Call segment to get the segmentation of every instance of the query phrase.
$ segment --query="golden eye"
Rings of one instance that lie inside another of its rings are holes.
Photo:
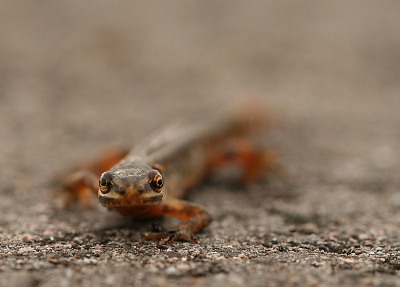
[[[164,179],[160,178],[156,181],[156,185],[158,188],[162,188],[163,186],[163,180]]]
[[[155,177],[150,183],[150,185],[154,191],[159,192],[161,192],[161,190],[164,184],[164,182],[161,176],[159,175]]]
[[[104,194],[108,193],[111,189],[113,185],[112,182],[112,175],[110,172],[106,172],[102,174],[99,180],[99,187],[100,191]]]

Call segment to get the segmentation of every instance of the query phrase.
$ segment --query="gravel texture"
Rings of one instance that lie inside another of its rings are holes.
[[[87,1],[5,1],[0,2],[0,180],[0,286],[396,286],[400,286],[400,95],[400,1],[304,1],[300,2],[254,1],[237,2],[225,1]],[[245,187],[223,184],[219,181],[207,182],[190,195],[190,200],[206,205],[215,220],[199,236],[199,245],[179,242],[157,249],[154,242],[142,241],[143,234],[152,229],[152,224],[170,226],[177,222],[169,219],[139,222],[108,211],[96,204],[91,211],[77,205],[66,211],[59,210],[63,200],[51,194],[53,176],[77,163],[97,156],[111,146],[128,146],[159,127],[177,118],[215,108],[249,95],[262,98],[278,120],[275,128],[262,138],[277,149],[282,176],[268,176],[259,183]]]

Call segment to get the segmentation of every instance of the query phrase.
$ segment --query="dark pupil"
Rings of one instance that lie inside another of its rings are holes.
[[[158,179],[157,182],[157,184],[160,188],[163,184],[163,180],[162,179]]]
[[[106,187],[110,186],[110,184],[107,180],[103,178],[102,180],[101,178],[100,185],[102,186],[106,186]]]

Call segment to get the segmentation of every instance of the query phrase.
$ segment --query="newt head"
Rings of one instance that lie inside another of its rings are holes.
[[[99,186],[98,195],[100,203],[105,207],[115,208],[116,207],[131,207],[133,208],[139,206],[154,206],[159,204],[163,198],[162,189],[164,184],[163,179],[159,171],[146,166],[141,166],[135,167],[120,168],[104,172],[99,179]]]

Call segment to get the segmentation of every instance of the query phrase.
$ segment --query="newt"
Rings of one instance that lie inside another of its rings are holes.
[[[88,193],[97,194],[100,204],[104,207],[135,218],[149,218],[163,216],[169,216],[183,221],[169,232],[158,232],[146,234],[145,239],[159,239],[158,247],[177,240],[197,243],[196,234],[207,226],[211,221],[211,214],[201,205],[181,199],[187,191],[199,184],[217,168],[230,164],[239,165],[243,171],[241,180],[246,183],[255,180],[273,166],[273,153],[268,149],[256,147],[246,136],[253,131],[265,126],[265,116],[250,111],[234,116],[222,117],[218,115],[214,117],[206,117],[207,120],[186,121],[175,124],[154,134],[137,145],[128,152],[115,152],[102,158],[96,163],[74,172],[64,177],[60,182],[61,189],[67,192],[69,197],[68,204],[76,200],[88,206]],[[101,172],[100,178],[96,173]]]

